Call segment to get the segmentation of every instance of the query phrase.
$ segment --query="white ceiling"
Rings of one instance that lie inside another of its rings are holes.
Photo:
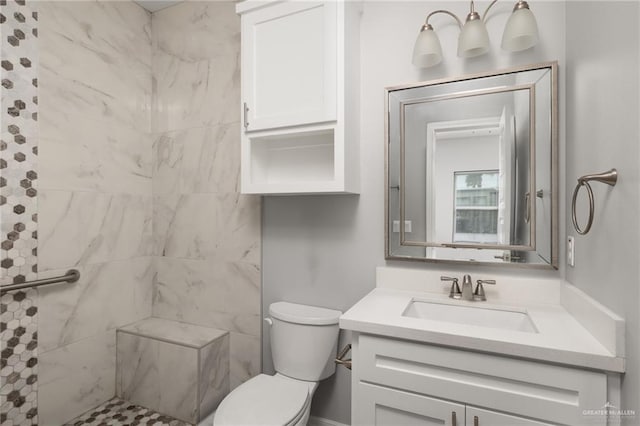
[[[155,12],[175,4],[180,3],[180,0],[176,1],[172,0],[133,0],[138,4],[145,9],[151,12]]]

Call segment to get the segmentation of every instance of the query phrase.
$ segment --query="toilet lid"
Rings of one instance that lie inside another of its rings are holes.
[[[240,385],[223,400],[216,411],[214,422],[215,426],[257,425],[266,426],[281,426],[286,425],[296,418],[301,411],[306,408],[309,397],[309,385],[303,382],[278,376],[273,376],[261,374]]]

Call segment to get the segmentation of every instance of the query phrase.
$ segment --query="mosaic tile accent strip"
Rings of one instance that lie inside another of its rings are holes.
[[[2,273],[0,284],[19,283],[37,278],[37,234],[36,225],[37,219],[36,186],[38,100],[37,83],[37,13],[33,7],[34,3],[23,0],[0,0],[0,50],[1,55],[0,74],[2,89],[0,104],[1,141],[0,146],[0,244],[1,252],[0,265]]]
[[[133,426],[142,425],[171,426],[189,426],[190,424],[156,412],[152,410],[133,404],[119,398],[113,398],[102,405],[88,412],[66,424],[65,426],[72,426],[95,425],[103,426],[110,425],[129,425]]]
[[[37,188],[36,181],[38,113],[37,72],[37,13],[33,2],[24,0],[0,0],[0,77],[1,81],[0,116],[0,284],[19,283],[37,278]],[[5,426],[38,425],[37,396],[37,294],[35,290],[7,293],[0,298],[1,314],[0,326],[1,356],[0,425]]]
[[[26,425],[36,425],[38,421],[37,414],[37,362],[37,307],[32,304],[36,297],[35,290],[11,292],[2,296],[0,300],[1,354],[1,372],[2,384],[1,388],[2,400],[0,410],[1,426]]]

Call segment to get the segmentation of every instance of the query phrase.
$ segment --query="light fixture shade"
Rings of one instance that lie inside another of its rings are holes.
[[[488,33],[482,20],[478,19],[468,20],[464,25],[458,39],[458,57],[468,58],[475,57],[487,53],[490,45]]]
[[[521,51],[532,47],[537,43],[539,38],[537,25],[535,17],[531,11],[527,8],[521,8],[514,11],[507,22],[504,32],[501,45],[503,49],[513,52]]]
[[[424,68],[436,65],[442,61],[442,48],[438,37],[434,30],[429,26],[421,31],[418,36],[415,43],[413,53],[412,62],[414,66]]]

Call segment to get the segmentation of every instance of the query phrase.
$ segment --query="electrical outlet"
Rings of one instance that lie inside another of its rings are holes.
[[[408,220],[405,220],[405,224],[404,229],[405,233],[409,233],[412,232],[412,221]],[[392,231],[395,233],[399,233],[400,231],[400,221],[398,220],[394,220],[393,223]]]
[[[573,236],[568,236],[567,239],[567,262],[569,266],[574,267],[575,265],[575,241]]]

